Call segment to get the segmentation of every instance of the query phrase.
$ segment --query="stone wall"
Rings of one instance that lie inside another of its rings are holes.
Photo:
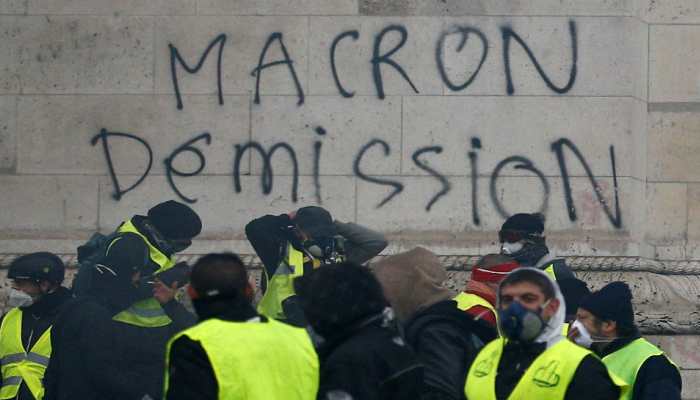
[[[475,256],[496,250],[496,232],[508,213],[539,210],[547,215],[548,242],[557,254],[589,259],[599,273],[596,283],[615,278],[645,281],[637,305],[652,316],[649,333],[691,333],[696,325],[700,244],[700,135],[700,3],[694,0],[236,0],[154,0],[146,2],[119,0],[0,0],[0,241],[0,258],[37,250],[50,250],[69,257],[93,231],[111,232],[124,219],[168,198],[190,201],[203,218],[206,230],[190,250],[193,255],[224,249],[251,254],[242,230],[248,220],[263,213],[282,213],[307,204],[322,204],[341,220],[357,221],[386,233],[392,241],[388,254],[422,243],[443,256]],[[693,336],[659,336],[659,341],[677,354],[688,378],[699,368],[687,351],[698,340]],[[682,295],[659,298],[657,289]]]

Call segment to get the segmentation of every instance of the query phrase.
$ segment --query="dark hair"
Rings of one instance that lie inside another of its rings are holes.
[[[505,287],[525,282],[533,284],[537,286],[541,290],[545,297],[545,299],[550,299],[555,297],[555,289],[550,279],[542,273],[532,269],[522,268],[514,271],[507,275],[500,285],[501,289]],[[499,295],[500,297],[500,290]]]
[[[217,296],[236,297],[244,295],[246,286],[248,285],[248,274],[245,265],[238,255],[231,253],[211,253],[200,258],[195,264],[192,269],[190,280],[190,284],[197,292],[201,296],[205,298]]]
[[[638,329],[634,322],[630,323],[625,321],[618,321],[607,319],[602,319],[594,314],[593,317],[593,323],[597,329],[601,329],[603,322],[607,321],[616,322],[616,333],[618,337],[623,338],[630,338],[636,336],[638,333]]]
[[[302,307],[309,322],[318,333],[324,336],[340,332],[345,328],[362,319],[379,313],[388,305],[380,284],[376,278],[369,269],[350,262],[344,263],[325,265],[305,275],[294,280],[294,286]]]

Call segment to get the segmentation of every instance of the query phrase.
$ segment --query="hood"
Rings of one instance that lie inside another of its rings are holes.
[[[547,323],[544,329],[534,341],[537,343],[546,343],[547,348],[548,348],[565,338],[562,334],[562,330],[565,318],[566,303],[558,285],[547,273],[537,268],[524,267],[514,270],[513,272],[518,271],[522,269],[526,269],[534,271],[546,277],[551,283],[555,292],[555,296],[559,301],[559,307],[556,312]],[[500,309],[500,299],[501,285],[499,285],[497,297],[497,308]]]
[[[375,275],[381,284],[387,299],[391,305],[400,321],[406,321],[415,313],[438,302],[450,299],[455,295],[441,285],[447,278],[447,274],[436,255],[427,249],[418,246],[412,250],[387,257],[372,265]]]

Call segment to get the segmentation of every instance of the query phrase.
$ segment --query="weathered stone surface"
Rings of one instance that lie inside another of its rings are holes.
[[[410,96],[415,95],[433,95],[442,94],[443,90],[441,80],[435,66],[434,55],[435,46],[443,26],[443,20],[434,18],[372,18],[350,17],[320,17],[311,19],[310,38],[310,93],[315,94],[333,95],[340,96],[332,74],[330,56],[331,45],[336,36],[346,31],[357,30],[359,35],[356,41],[348,37],[337,44],[335,63],[339,80],[346,90],[357,95],[379,95],[373,74],[373,53],[375,42],[383,30],[391,26],[406,28],[406,43],[397,51],[391,57],[404,71],[419,93],[415,92],[408,81],[394,68],[387,64],[379,64],[385,94]],[[383,35],[378,55],[384,55],[400,44],[401,35],[396,29]]]
[[[27,8],[26,5],[26,0],[0,0],[0,14],[24,14]]]
[[[261,176],[241,176],[241,193],[235,193],[233,179],[229,176],[207,176],[205,177],[175,178],[175,184],[187,196],[198,200],[192,206],[201,216],[204,227],[202,239],[245,239],[244,228],[249,221],[265,214],[281,214],[317,202],[312,177],[300,177],[298,187],[298,200],[295,204],[291,199],[293,179],[288,176],[275,177],[273,191],[265,197],[261,192]],[[111,184],[108,178],[102,178],[100,182],[100,230],[107,231],[113,230],[119,223],[135,214],[143,214],[150,207],[162,201],[177,198],[167,184],[165,177],[156,176],[147,178],[144,184],[125,195],[121,201],[115,201],[109,194]],[[353,177],[322,177],[321,181],[322,189],[321,196],[322,204],[328,207],[335,218],[344,221],[351,221],[355,219],[355,186]],[[125,180],[130,177],[119,176]]]
[[[688,213],[687,218],[687,224],[688,233],[687,231],[688,240],[697,242],[700,241],[700,184],[694,183],[688,183],[687,202]]]
[[[648,148],[648,165],[647,172],[650,181],[700,181],[700,158],[696,156],[700,151],[700,137],[696,134],[700,128],[700,113],[692,112],[649,112]]]
[[[639,0],[639,12],[641,17],[646,21],[650,23],[673,23],[694,24],[700,22],[700,4],[694,0]]]
[[[656,244],[666,245],[676,242],[685,240],[687,236],[687,185],[680,183],[648,183],[646,195],[647,213],[647,233],[646,237],[649,242]]]
[[[153,91],[153,19],[146,17],[115,18],[109,17],[71,17],[67,16],[49,17],[30,16],[26,17],[0,17],[0,73],[0,93],[80,93],[84,94],[103,93],[149,93]]]
[[[684,25],[680,26],[662,25],[651,25],[650,29],[649,54],[649,102],[675,102],[696,101],[700,100],[700,84],[698,78],[700,74],[700,26]]]
[[[17,128],[16,111],[17,109],[16,98],[12,96],[0,96],[0,172],[15,169],[16,157]]]
[[[156,90],[160,93],[175,93],[171,70],[171,55],[168,45],[172,44],[189,66],[196,66],[208,45],[220,34],[226,34],[226,42],[223,48],[222,59],[222,87],[225,94],[242,94],[255,93],[256,77],[251,74],[258,65],[261,54],[271,34],[278,32],[282,33],[282,40],[289,56],[292,60],[294,69],[305,94],[308,92],[307,63],[308,18],[304,17],[162,17],[156,19]],[[181,93],[208,94],[217,93],[217,59],[220,46],[216,45],[210,52],[199,73],[189,75],[179,63],[176,68]],[[289,69],[286,65],[280,65],[262,70],[260,82],[260,95],[296,95],[297,91]],[[285,59],[279,43],[276,39],[268,49],[264,64]]]
[[[683,335],[673,336],[662,336],[652,335],[645,338],[661,348],[680,368],[688,370],[700,370],[700,355],[697,354],[697,349],[700,344],[700,336]]]
[[[282,0],[241,0],[237,1],[221,0],[198,0],[198,14],[203,15],[353,15],[358,13],[358,0],[298,0],[294,1]]]
[[[557,89],[566,95],[603,96],[630,96],[646,101],[647,27],[637,19],[627,17],[601,18],[517,17],[513,18],[493,17],[446,18],[446,32],[454,33],[457,26],[476,28],[483,33],[488,43],[488,52],[482,66],[478,69],[483,53],[483,43],[474,32],[469,34],[462,50],[458,51],[461,41],[461,34],[451,34],[447,36],[443,48],[445,72],[454,85],[463,85],[474,75],[473,81],[464,89],[454,92],[445,85],[445,94],[474,95],[507,95],[507,77],[503,54],[504,50],[501,27],[510,27],[529,47],[544,73]],[[558,92],[548,86],[521,45],[512,39],[509,54],[514,95],[536,95],[559,96]],[[571,82],[573,50],[570,23],[575,25],[577,57],[575,81]],[[437,42],[433,42],[425,52],[433,59]]]
[[[234,143],[245,142],[249,137],[249,103],[247,97],[224,97],[224,105],[219,105],[216,96],[186,96],[187,110],[177,111],[173,96],[155,96],[23,96],[19,105],[19,129],[21,133],[19,140],[19,171],[23,173],[73,173],[106,175],[108,171],[102,140],[91,146],[91,139],[103,129],[113,132],[129,133],[137,136],[149,143],[153,152],[152,174],[163,174],[165,170],[163,160],[188,141],[205,132],[211,133],[211,144],[207,145],[204,140],[197,141],[193,146],[201,150],[207,163],[202,173],[231,174]],[[145,147],[133,139],[110,137],[109,141],[114,168],[118,174],[143,174],[146,170],[149,158]],[[199,159],[191,153],[184,152],[175,159],[174,166],[181,172],[194,172],[200,165]],[[248,163],[242,166],[242,172],[248,172]]]
[[[75,176],[0,176],[0,202],[6,211],[0,214],[0,225],[5,230],[30,231],[43,235],[48,235],[53,231],[91,229],[96,229],[97,214],[98,182],[95,177]]]
[[[529,97],[525,98],[491,97],[413,97],[404,99],[403,110],[404,123],[403,158],[403,174],[427,174],[412,161],[413,152],[426,146],[442,146],[442,154],[428,154],[420,158],[429,160],[429,165],[444,174],[457,175],[472,173],[467,152],[477,152],[479,174],[491,174],[500,162],[508,157],[516,155],[527,157],[546,175],[560,174],[560,167],[551,145],[561,139],[569,140],[580,152],[596,176],[613,176],[609,148],[614,145],[617,176],[644,177],[644,163],[636,149],[644,137],[636,122],[643,114],[643,104],[634,99]],[[569,175],[586,176],[585,169],[569,147],[564,146],[564,152]],[[508,167],[502,173],[509,175],[527,176],[533,174]],[[474,149],[472,138],[480,139],[481,149]]]
[[[321,156],[319,166],[319,172],[324,175],[352,175],[354,162],[361,148],[374,139],[379,138],[387,143],[392,151],[385,157],[380,144],[372,147],[362,159],[361,168],[365,173],[378,174],[399,174],[401,159],[401,98],[391,97],[383,101],[367,96],[344,99],[337,96],[309,96],[304,107],[297,107],[295,97],[265,97],[263,104],[252,106],[252,140],[261,143],[267,150],[277,143],[287,143],[294,148],[299,166],[299,173],[305,175],[314,174],[314,146],[317,141],[321,143]],[[283,150],[278,150],[274,158],[273,167],[275,174],[293,175],[292,162]],[[262,166],[261,158],[255,154],[252,158],[252,172],[261,174]]]
[[[132,0],[26,0],[28,3],[28,14],[51,14],[55,15],[66,14],[114,15],[195,15],[196,0],[152,0],[148,1]]]
[[[683,382],[682,395],[683,400],[696,400],[700,399],[700,370],[681,370],[681,377]]]
[[[360,15],[425,15],[444,16],[467,15],[603,15],[631,15],[635,12],[633,0],[615,0],[611,1],[603,0],[586,1],[566,0],[474,0],[443,0],[439,1],[411,0],[360,0]]]

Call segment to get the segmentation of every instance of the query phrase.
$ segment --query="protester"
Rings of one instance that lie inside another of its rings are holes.
[[[464,291],[458,294],[455,298],[458,308],[468,313],[476,320],[483,321],[495,329],[497,328],[496,293],[500,282],[506,277],[508,273],[519,267],[518,263],[508,256],[497,254],[490,254],[482,257],[472,269],[470,278]]]
[[[532,214],[520,213],[511,216],[504,222],[499,233],[499,240],[501,244],[501,253],[510,256],[523,266],[534,267],[547,272],[553,279],[558,280],[576,277],[566,264],[565,260],[554,256],[547,246],[543,235],[544,229],[544,215],[537,213]]]
[[[70,291],[61,286],[66,270],[61,259],[54,254],[47,252],[37,252],[18,257],[9,266],[7,278],[13,281],[7,305],[12,307],[3,317],[0,327],[0,358],[2,362],[2,370],[0,382],[0,399],[34,400],[43,398],[44,390],[42,381],[52,350],[50,339],[50,330],[62,306],[72,298]]]
[[[299,326],[305,326],[305,319],[294,293],[293,284],[294,279],[323,264],[347,261],[359,264],[363,264],[378,254],[386,247],[387,243],[383,235],[356,224],[334,221],[330,213],[321,207],[309,206],[287,214],[263,216],[248,223],[245,229],[247,237],[263,264],[265,271],[261,284],[261,290],[265,293],[258,305],[258,311],[263,314]]]
[[[499,326],[504,336],[486,345],[477,356],[471,366],[466,380],[465,393],[469,400],[496,399],[546,399],[551,400],[564,399],[568,400],[585,399],[617,399],[620,393],[618,388],[602,363],[593,353],[565,339],[561,333],[565,315],[564,300],[556,283],[543,271],[533,268],[520,268],[509,274],[500,284],[498,294]]]
[[[313,331],[323,339],[317,348],[320,360],[320,386],[318,400],[350,399],[361,400],[385,400],[414,399],[421,393],[422,369],[415,356],[398,333],[392,313],[382,292],[381,286],[370,270],[353,263],[330,264],[312,271],[293,282],[304,312]]]
[[[303,329],[290,326],[257,314],[251,302],[254,291],[243,263],[237,255],[229,253],[207,255],[199,259],[193,268],[188,291],[200,320],[199,324],[176,335],[168,345],[168,360],[164,393],[167,400],[245,399],[252,400],[282,399],[293,400],[315,399],[318,388],[319,373],[317,356],[307,332]]]
[[[576,316],[579,305],[584,298],[590,294],[590,290],[585,282],[576,278],[568,278],[557,281],[557,282],[564,297],[566,305],[566,311],[565,322],[568,323],[573,322],[576,318]]]
[[[472,360],[485,344],[496,338],[496,329],[481,321],[476,320],[469,314],[459,309],[453,293],[441,285],[447,280],[446,271],[435,254],[420,246],[409,251],[384,258],[373,266],[375,275],[382,285],[386,296],[403,326],[406,340],[415,352],[424,369],[423,391],[420,398],[424,400],[457,400],[464,399],[464,387],[466,375]]]
[[[630,388],[622,399],[645,400],[675,400],[681,398],[682,381],[678,368],[661,349],[652,344],[641,336],[634,322],[634,313],[632,303],[632,295],[627,284],[618,281],[609,284],[584,299],[579,306],[576,320],[569,336],[582,346],[590,348],[599,356],[610,371],[624,381]]]
[[[54,353],[46,373],[46,399],[157,399],[162,397],[165,346],[172,335],[196,323],[195,317],[174,299],[177,281],[172,281],[172,288],[157,282],[158,277],[162,277],[174,266],[173,253],[184,248],[201,229],[201,222],[195,212],[183,204],[172,201],[159,204],[149,211],[149,217],[136,216],[119,227],[120,234],[111,240],[102,257],[92,264],[92,269],[84,275],[81,296],[66,305],[56,321],[50,338]]]

